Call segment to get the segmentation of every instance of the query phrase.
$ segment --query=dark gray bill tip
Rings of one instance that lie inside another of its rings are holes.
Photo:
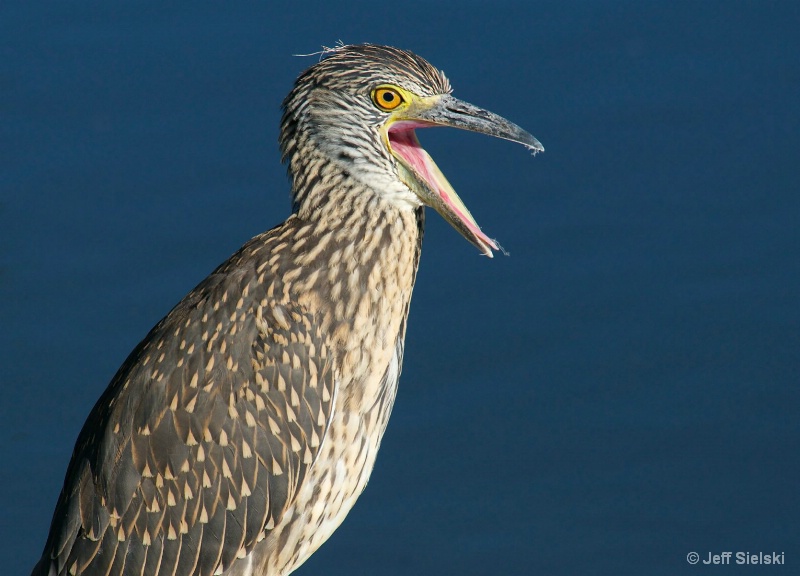
[[[527,138],[526,142],[522,140],[517,141],[522,144],[531,151],[533,155],[544,151],[543,145],[534,137],[529,133],[522,131]]]

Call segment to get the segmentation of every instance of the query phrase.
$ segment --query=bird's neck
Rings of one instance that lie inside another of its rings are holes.
[[[323,333],[331,334],[344,372],[363,382],[380,380],[380,376],[370,373],[378,367],[384,370],[404,338],[406,318],[419,262],[423,229],[423,209],[394,204],[382,193],[351,177],[338,166],[327,164],[312,171],[302,170],[304,180],[293,179],[296,212],[275,240],[280,243],[285,239],[292,257],[283,261],[285,268],[277,277],[296,276],[291,288],[292,295],[318,317]]]

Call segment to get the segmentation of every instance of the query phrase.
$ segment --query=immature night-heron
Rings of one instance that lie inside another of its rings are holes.
[[[252,239],[185,297],[131,353],[93,409],[78,438],[42,557],[33,575],[284,575],[290,573],[321,545],[340,524],[367,483],[395,397],[401,367],[406,319],[420,255],[424,206],[431,206],[488,257],[498,245],[483,233],[415,136],[414,128],[441,125],[467,129],[518,142],[537,152],[543,148],[534,137],[499,116],[452,98],[447,78],[419,56],[394,48],[364,45],[338,47],[301,75],[283,105],[280,144],[292,184],[294,212],[284,223]]]

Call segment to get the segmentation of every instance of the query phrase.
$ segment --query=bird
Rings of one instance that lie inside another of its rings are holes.
[[[483,232],[416,136],[416,129],[447,125],[520,143],[535,154],[544,149],[535,137],[502,117],[453,97],[448,77],[421,57],[407,50],[369,43],[324,49],[318,61],[301,73],[282,105],[279,144],[291,186],[292,214],[281,224],[251,239],[185,296],[131,352],[92,409],[76,441],[42,555],[32,572],[33,576],[127,575],[154,576],[281,576],[291,573],[324,543],[344,519],[367,484],[395,400],[403,358],[407,318],[421,253],[425,207],[431,207],[482,253],[489,257],[500,245]]]

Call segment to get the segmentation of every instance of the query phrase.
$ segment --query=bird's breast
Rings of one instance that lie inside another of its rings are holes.
[[[407,315],[419,259],[421,232],[421,217],[412,211],[385,213],[378,217],[368,211],[364,218],[368,224],[359,230],[350,230],[350,237],[318,236],[301,242],[300,259],[293,268],[299,273],[276,275],[292,281],[291,287],[279,286],[272,292],[281,292],[311,312],[328,338],[327,347],[333,351],[335,386],[334,407],[319,453],[272,543],[267,543],[255,554],[262,557],[259,564],[285,566],[287,573],[297,567],[321,545],[341,523],[367,484],[394,401],[401,369]],[[303,224],[297,223],[295,236],[302,234]],[[286,242],[298,242],[287,234]]]
[[[287,524],[288,531],[284,536],[286,544],[275,551],[286,556],[280,559],[279,564],[296,568],[320,546],[324,543],[342,522],[366,486],[374,466],[380,444],[395,398],[402,354],[402,340],[398,340],[397,351],[387,368],[385,385],[381,397],[368,412],[342,409],[334,414],[323,446],[305,484],[299,493],[295,504],[289,512],[291,519]],[[309,532],[309,526],[314,528]]]

